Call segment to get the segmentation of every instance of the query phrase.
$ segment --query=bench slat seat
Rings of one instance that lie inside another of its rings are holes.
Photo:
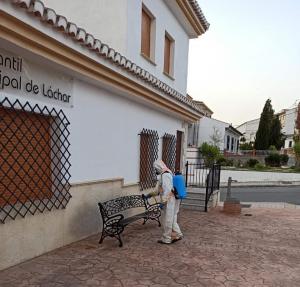
[[[124,230],[127,225],[136,221],[142,219],[144,220],[143,225],[149,220],[154,220],[158,222],[159,226],[161,226],[159,219],[161,215],[160,209],[158,203],[150,204],[146,198],[141,195],[131,195],[129,196],[125,196],[107,201],[102,203],[100,201],[98,204],[102,218],[103,225],[101,237],[99,241],[100,245],[103,242],[104,238],[108,236],[117,238],[119,241],[119,246],[122,247],[123,243],[121,238],[121,234]],[[121,213],[134,208],[143,208],[144,212],[130,216],[126,217]]]

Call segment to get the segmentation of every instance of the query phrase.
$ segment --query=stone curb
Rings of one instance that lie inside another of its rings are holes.
[[[241,202],[241,204],[252,205],[249,207],[246,208],[281,208],[296,209],[300,209],[300,205],[283,202]],[[223,207],[224,202],[220,202],[219,201],[218,206]],[[242,210],[243,209],[245,210],[245,206],[244,208],[242,206]]]
[[[263,181],[265,182],[242,182],[232,183],[231,187],[262,187],[279,186],[300,186],[300,181],[267,181],[269,182]],[[228,183],[226,182],[221,182],[220,185],[220,187],[227,187]]]

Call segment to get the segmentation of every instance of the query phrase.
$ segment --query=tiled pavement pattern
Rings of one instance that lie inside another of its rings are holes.
[[[221,286],[242,287],[250,286],[295,287],[300,286],[300,211],[293,209],[263,209],[244,209],[242,215],[236,217],[225,215],[219,210],[214,210],[207,214],[195,211],[183,210],[180,216],[180,222],[185,235],[184,239],[171,245],[159,245],[156,241],[159,237],[161,231],[154,222],[144,226],[139,223],[133,224],[126,229],[123,237],[125,243],[123,248],[117,247],[117,241],[107,238],[102,245],[98,245],[98,236],[94,236],[80,242],[75,243],[9,269],[0,272],[0,287],[32,286],[73,286],[117,286],[144,287],[148,286],[159,287],[167,286],[188,287],[208,286],[213,287]],[[253,216],[244,216],[248,212]]]

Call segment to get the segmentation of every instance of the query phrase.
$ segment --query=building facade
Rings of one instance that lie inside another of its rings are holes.
[[[189,125],[188,140],[188,147],[200,147],[204,142],[218,146],[221,151],[224,151],[224,153],[238,153],[239,147],[239,139],[242,134],[237,130],[230,124],[213,118],[203,116],[198,122]]]
[[[209,25],[195,0],[174,1],[92,0],[88,5],[83,1],[18,0],[14,1],[0,1],[0,132],[2,148],[0,155],[1,164],[0,207],[0,240],[5,243],[0,246],[0,269],[6,268],[59,247],[84,238],[100,231],[101,225],[97,203],[127,194],[140,194],[155,186],[156,180],[152,164],[155,159],[162,158],[174,170],[182,170],[186,144],[188,124],[196,121],[202,116],[199,107],[186,97],[187,63],[189,39],[198,37],[208,29]]]
[[[298,113],[298,107],[294,107],[289,109],[284,109],[278,113],[277,114],[281,123],[282,131],[283,135],[285,136],[285,140],[284,144],[283,149],[288,149],[293,147],[294,145],[294,137],[296,130],[296,121]],[[238,130],[242,133],[247,143],[251,142],[254,143],[257,130],[258,130],[259,124],[260,119],[255,119],[246,122],[238,126],[237,129]]]

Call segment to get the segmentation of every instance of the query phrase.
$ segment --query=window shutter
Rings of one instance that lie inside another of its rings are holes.
[[[142,11],[142,20],[141,39],[141,53],[150,58],[150,54],[151,42],[150,44],[151,36],[151,18],[143,8]]]
[[[165,40],[164,57],[164,72],[168,74],[170,74],[170,66],[171,58],[170,60],[171,52],[171,42],[170,38],[166,35],[165,36]]]

